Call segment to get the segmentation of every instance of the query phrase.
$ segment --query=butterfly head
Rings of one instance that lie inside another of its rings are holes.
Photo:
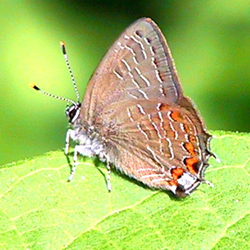
[[[81,106],[81,103],[77,102],[78,103],[74,103],[69,106],[68,104],[65,111],[65,113],[66,117],[67,117],[70,124],[72,124],[79,118]]]

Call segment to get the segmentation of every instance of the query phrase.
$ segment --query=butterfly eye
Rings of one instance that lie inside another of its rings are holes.
[[[65,112],[67,118],[68,116],[69,123],[74,123],[75,121],[78,117],[80,112],[80,108],[81,104],[79,103],[75,104],[74,104],[70,106],[67,106]]]

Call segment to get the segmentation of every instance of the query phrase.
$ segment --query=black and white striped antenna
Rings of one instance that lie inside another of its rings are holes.
[[[66,51],[65,43],[64,42],[60,42],[60,43],[64,57],[68,70],[70,74],[71,80],[73,84],[74,88],[76,94],[77,102],[74,101],[67,98],[61,97],[47,92],[41,89],[36,85],[32,83],[31,82],[30,87],[36,90],[37,91],[41,92],[43,94],[53,98],[71,103],[75,105],[78,103],[80,103],[80,99],[79,92],[76,82],[75,78],[74,77],[72,69],[69,62],[68,55]]]

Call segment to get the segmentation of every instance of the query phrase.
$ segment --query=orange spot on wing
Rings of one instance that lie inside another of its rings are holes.
[[[184,129],[187,134],[189,134],[191,130],[190,129],[188,125],[187,124],[183,124]]]
[[[192,155],[195,156],[196,154],[194,145],[190,142],[185,142],[184,145],[185,149]]]
[[[178,185],[177,181],[173,180],[169,180],[171,181],[168,181],[168,184],[171,186],[177,186]]]
[[[171,112],[170,117],[175,121],[180,121],[178,122],[182,121],[182,117],[180,113],[176,111],[172,111],[174,112]]]
[[[181,168],[175,168],[171,170],[172,175],[173,179],[173,180],[177,180],[181,175],[182,177],[182,175],[184,172],[185,171]]]
[[[185,164],[189,172],[193,174],[197,174],[198,172],[198,166],[199,160],[196,158],[192,157],[190,158],[186,158],[184,161]]]
[[[196,141],[197,141],[195,136],[193,135],[189,135],[188,138],[191,143],[196,143]]]

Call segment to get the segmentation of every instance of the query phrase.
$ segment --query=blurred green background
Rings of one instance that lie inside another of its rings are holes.
[[[62,149],[64,145],[67,121],[64,115],[65,103],[44,96],[27,87],[32,81],[46,91],[75,100],[75,95],[59,44],[60,41],[65,41],[73,70],[81,92],[82,97],[88,80],[98,63],[109,47],[123,30],[130,24],[137,19],[144,16],[151,17],[161,28],[167,39],[173,55],[185,94],[193,99],[197,105],[209,130],[225,130],[249,132],[250,79],[250,2],[246,0],[226,1],[202,1],[198,0],[188,1],[157,1],[153,0],[141,1],[128,0],[118,1],[103,1],[99,0],[87,1],[20,1],[1,1],[0,17],[1,25],[0,47],[1,69],[0,129],[1,133],[0,140],[0,164],[2,164],[40,154],[49,150]]]

